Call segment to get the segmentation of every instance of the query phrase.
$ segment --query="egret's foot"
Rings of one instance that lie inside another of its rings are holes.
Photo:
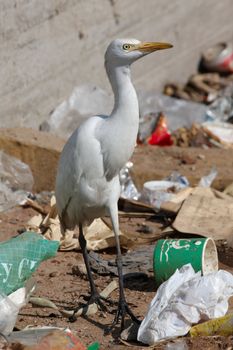
[[[111,332],[116,325],[120,322],[121,322],[121,326],[120,331],[122,332],[124,328],[125,322],[125,316],[128,315],[130,316],[131,320],[137,324],[140,324],[141,322],[133,313],[129,307],[125,299],[120,299],[118,305],[117,313],[116,313],[115,317],[111,326],[106,329],[105,333],[107,334]]]
[[[105,312],[109,310],[108,309],[104,303],[106,303],[110,305],[112,305],[115,303],[111,300],[112,299],[106,298],[102,296],[97,292],[95,294],[91,295],[88,301],[88,305],[94,304],[95,303],[99,309]]]
[[[113,305],[114,303],[113,301],[100,295],[97,291],[96,293],[91,294],[86,304],[84,303],[80,304],[79,306],[74,309],[74,311],[73,315],[69,318],[70,322],[74,322],[77,320],[76,313],[82,308],[88,308],[90,305],[95,304],[97,305],[98,309],[104,312],[108,312],[108,308],[104,304],[104,302],[110,304],[108,305]],[[87,297],[83,295],[84,298],[88,298]]]
[[[103,305],[102,301],[106,303],[107,304],[112,305],[116,305],[116,302],[115,302],[108,297],[108,298],[102,296],[97,292],[95,293],[90,296],[84,295],[79,295],[84,298],[83,299],[87,301],[87,305],[89,305],[95,303],[98,305],[99,304],[99,300]]]

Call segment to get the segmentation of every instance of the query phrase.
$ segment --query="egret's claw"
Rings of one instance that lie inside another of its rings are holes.
[[[140,324],[141,322],[133,313],[129,307],[126,301],[127,300],[119,300],[117,312],[113,321],[112,325],[105,330],[105,334],[109,334],[118,323],[121,322],[121,326],[120,330],[122,331],[124,329],[125,321],[125,316],[128,314],[134,323]]]

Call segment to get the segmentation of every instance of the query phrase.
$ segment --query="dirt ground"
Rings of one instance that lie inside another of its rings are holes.
[[[98,340],[101,345],[101,349],[125,349],[129,347],[132,349],[144,349],[149,348],[141,344],[131,342],[127,344],[118,339],[119,332],[119,328],[109,335],[104,335],[104,329],[113,321],[114,313],[104,313],[100,311],[95,315],[90,317],[80,317],[73,323],[68,321],[67,318],[61,317],[58,312],[51,309],[35,307],[29,304],[21,310],[16,325],[17,329],[21,329],[29,325],[38,326],[50,326],[67,327],[76,332],[85,345]],[[59,305],[70,307],[77,305],[82,299],[83,294],[87,295],[89,290],[88,282],[85,276],[78,276],[73,268],[82,262],[82,257],[80,252],[58,252],[57,256],[42,263],[39,268],[34,274],[37,283],[36,296],[45,297]],[[152,269],[144,280],[129,280],[126,284],[125,288],[127,300],[131,308],[137,317],[142,319],[146,312],[149,304],[156,292]],[[35,210],[31,208],[16,207],[6,212],[0,214],[0,241],[6,240],[22,231],[27,221],[33,216],[37,214]],[[150,232],[154,233],[155,237],[159,235],[164,224],[167,224],[166,218],[161,219],[155,216],[145,218],[136,217],[138,218],[120,217],[120,226],[122,231],[133,233],[138,232],[143,227],[148,227]],[[188,349],[233,349],[233,337],[207,337],[191,338],[187,336],[183,338],[186,344]],[[221,245],[219,252],[220,267],[233,273],[233,253],[229,250],[224,250]],[[101,276],[96,273],[94,275],[96,286],[101,290],[108,285],[111,280],[117,277],[108,276]],[[157,349],[185,349],[176,341],[170,342],[168,347],[167,343],[162,343],[150,348]],[[208,172],[215,159],[212,149],[210,159],[205,151],[205,169],[202,171]],[[114,258],[115,254],[114,250],[101,252],[101,256],[105,259]],[[225,159],[228,164],[232,164],[233,154],[229,154],[229,159]],[[118,295],[116,290],[111,295],[112,299],[117,301]],[[230,300],[230,305],[229,310],[233,310],[233,300]],[[229,170],[227,166],[227,176],[229,179]],[[174,166],[171,161],[171,171]],[[179,152],[182,156],[182,148]],[[183,151],[186,155],[187,150]],[[150,244],[155,244],[156,241]]]

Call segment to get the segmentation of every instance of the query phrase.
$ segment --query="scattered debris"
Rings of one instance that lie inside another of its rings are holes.
[[[24,346],[28,346],[37,345],[40,340],[47,335],[53,332],[54,331],[61,330],[59,331],[65,332],[66,330],[69,331],[69,329],[65,328],[56,327],[48,326],[40,326],[36,327],[30,326],[25,327],[27,328],[20,330],[22,331],[14,331],[8,336],[7,337],[8,342],[11,343],[16,343],[20,344]]]
[[[147,246],[132,250],[123,255],[122,258],[123,272],[125,276],[131,273],[137,273],[137,277],[139,277],[138,271],[142,272],[148,275],[149,272],[153,271],[153,255],[154,245],[148,246]],[[90,259],[90,263],[93,271],[97,272],[99,275],[103,275],[112,274],[118,277],[117,266],[116,261],[111,259],[112,260],[107,260],[103,259],[100,255],[92,251],[89,253]]]
[[[175,145],[181,147],[209,147],[207,148],[213,147],[224,148],[224,145],[220,143],[220,140],[214,134],[207,130],[201,125],[195,124],[195,123],[189,128],[187,128],[183,127],[179,128],[172,133],[172,137],[174,144]]]
[[[163,113],[159,113],[157,117],[156,118],[154,123],[151,122],[151,120],[154,115],[155,114],[151,113],[149,115],[144,117],[140,122],[140,126],[138,136],[138,143],[141,144],[145,144],[146,143],[151,145],[166,146],[171,146],[173,143],[170,132],[169,132],[165,115]]]
[[[110,97],[105,91],[98,87],[89,84],[85,84],[74,88],[71,94],[68,99],[61,103],[51,114],[49,120],[42,123],[39,130],[46,131],[50,131],[51,133],[55,133],[66,140],[71,134],[80,124],[84,120],[92,115],[99,114],[108,114],[110,111],[112,106]]]
[[[34,306],[36,306],[46,308],[51,308],[57,311],[63,316],[68,318],[73,317],[77,317],[83,315],[88,316],[93,315],[98,311],[98,307],[95,303],[87,305],[83,307],[81,306],[77,308],[68,310],[57,306],[56,304],[46,298],[32,297],[31,296],[30,301]],[[118,286],[117,282],[114,279],[100,294],[103,298],[107,299],[109,296]]]
[[[43,328],[36,328],[28,330],[23,331],[19,332],[22,334],[18,334],[13,338],[19,339],[23,338],[23,342],[18,343],[18,348],[16,342],[14,348],[14,349],[23,350],[56,350],[99,350],[99,343],[94,343],[87,347],[85,346],[75,334],[68,329],[63,330],[49,327],[47,328],[41,327]],[[24,336],[29,334],[29,337],[32,333],[33,332],[35,340],[37,340],[36,344],[24,345],[25,340]]]
[[[221,91],[218,98],[210,105],[206,113],[206,120],[207,122],[212,121],[225,122],[232,123],[233,109],[233,79],[232,77],[232,82],[228,87]]]
[[[149,307],[148,312],[141,324],[139,328],[137,339],[146,344],[152,345],[160,340],[187,334],[193,324],[197,323],[201,320],[211,319],[225,315],[228,309],[228,298],[233,295],[233,277],[231,273],[221,270],[202,276],[200,272],[196,273],[190,264],[184,266],[179,270],[177,269],[175,273],[165,282],[159,288]]]
[[[18,289],[8,295],[0,291],[0,330],[1,334],[5,335],[9,335],[12,331],[15,325],[16,321],[19,311],[22,307],[26,305],[32,292],[34,291],[35,287],[35,281],[32,279],[26,283],[24,287]]]
[[[141,199],[142,200],[150,204],[155,208],[159,209],[161,207],[162,203],[166,202],[171,201],[175,194],[186,187],[186,185],[181,183],[177,181],[173,181],[163,180],[161,181],[149,181],[145,183],[144,184]]]
[[[208,135],[219,144],[223,147],[229,148],[233,148],[233,125],[228,123],[220,122],[215,121],[217,122],[207,122],[202,124],[202,127],[205,133]]]
[[[214,101],[225,87],[233,81],[232,74],[227,77],[222,77],[217,73],[205,73],[201,74],[199,73],[191,76],[188,81],[184,86],[174,83],[170,84],[166,84],[164,88],[164,93],[169,96],[174,96],[172,97],[178,98],[189,101],[195,101],[195,102],[208,104]]]
[[[181,233],[196,235],[201,235],[206,237],[210,237],[216,240],[221,239],[227,239],[232,236],[233,228],[232,220],[233,212],[233,201],[231,197],[218,191],[207,188],[196,187],[183,203],[172,225],[175,230]]]
[[[4,211],[13,207],[18,204],[22,203],[27,200],[27,197],[32,189],[33,185],[33,177],[30,169],[28,165],[22,162],[18,159],[8,155],[2,151],[0,151],[0,211]]]
[[[132,322],[129,327],[122,331],[121,334],[121,340],[129,342],[136,341],[137,341],[137,337],[139,326],[139,325],[133,322]],[[129,346],[131,344],[125,344]]]
[[[221,42],[223,43],[218,43],[213,46],[208,48],[203,52],[200,65],[207,70],[210,71],[225,73],[233,73],[233,47],[231,43]]]
[[[27,222],[27,229],[41,233],[49,240],[59,241],[60,243],[59,249],[62,251],[76,250],[80,249],[77,230],[72,231],[68,229],[63,236],[59,219],[57,215],[55,197],[52,197],[51,202],[51,209],[48,215],[44,219],[41,214],[34,217]],[[92,224],[84,229],[88,250],[100,250],[112,247],[115,247],[115,239],[113,231],[105,221],[104,219],[95,219]],[[121,232],[120,233],[120,239],[122,247],[129,248],[139,244],[153,242],[159,236],[155,233],[149,234],[137,233],[133,235]],[[147,205],[142,204],[143,207],[148,209]],[[140,202],[138,206],[141,206]],[[150,211],[151,207],[149,207]]]
[[[19,288],[23,287],[25,282],[38,267],[41,262],[54,256],[55,256],[59,246],[59,242],[55,241],[49,241],[39,234],[32,232],[24,232],[24,233],[7,241],[2,242],[0,245],[0,290],[7,295]]]
[[[212,184],[218,174],[218,171],[214,168],[212,168],[209,174],[205,176],[203,176],[200,180],[198,184],[198,188],[199,187],[209,188]]]
[[[165,95],[152,92],[142,93],[144,92],[139,92],[140,117],[139,132],[139,143],[141,143],[148,139],[155,128],[156,124],[161,112],[166,118],[167,127],[171,134],[176,130],[180,128],[190,128],[194,124],[201,124],[206,121],[206,115],[208,107],[202,104],[175,98],[171,97]]]
[[[203,275],[218,271],[218,258],[217,249],[214,241],[210,238],[205,238],[197,237],[199,238],[183,239],[170,239],[158,240],[154,252],[154,257],[153,262],[156,285],[158,286],[165,281],[178,269],[185,265],[190,263],[195,271],[196,272],[201,271]]]
[[[232,335],[233,331],[233,314],[231,313],[230,313],[225,316],[216,318],[212,320],[205,322],[202,323],[192,327],[189,332],[191,336],[192,337],[203,336],[220,335],[224,336],[228,336]]]
[[[137,189],[132,179],[130,174],[130,170],[133,166],[133,163],[131,162],[127,162],[126,164],[120,172],[120,176],[121,192],[121,197],[124,198],[129,199],[138,200],[140,196],[140,194]]]

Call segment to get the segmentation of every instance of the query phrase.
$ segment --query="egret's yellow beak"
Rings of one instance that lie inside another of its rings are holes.
[[[159,50],[171,48],[174,46],[169,43],[157,42],[143,42],[139,44],[134,46],[133,50],[138,50],[143,52],[146,53],[155,52],[153,51]]]

